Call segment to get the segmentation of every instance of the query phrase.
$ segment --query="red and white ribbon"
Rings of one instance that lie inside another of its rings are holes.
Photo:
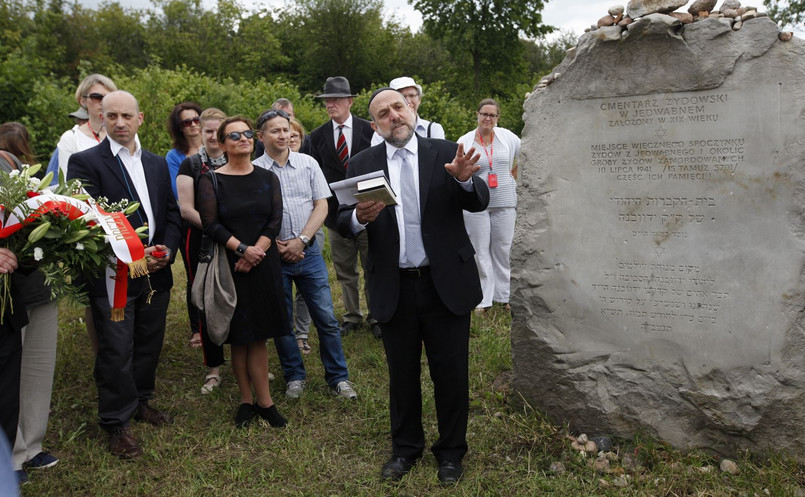
[[[58,209],[65,211],[71,221],[85,215],[89,224],[96,223],[100,225],[106,234],[106,238],[112,247],[115,255],[114,264],[115,268],[106,267],[106,285],[111,311],[111,321],[120,321],[124,319],[127,291],[127,278],[144,276],[148,274],[144,253],[144,247],[139,237],[122,212],[107,213],[97,206],[91,198],[85,202],[68,196],[59,195],[44,191],[39,195],[33,196],[14,209],[9,215],[6,223],[2,226],[2,216],[0,216],[0,238],[4,238],[20,230],[26,224],[46,213]]]

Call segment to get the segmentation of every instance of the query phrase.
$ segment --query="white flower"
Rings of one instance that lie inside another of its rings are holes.
[[[80,251],[84,250],[84,246],[81,242],[77,242],[75,248]]]
[[[13,170],[9,173],[9,176],[14,177],[14,176],[18,176],[20,173],[21,172],[17,169]]]
[[[29,186],[30,186],[35,190],[39,188],[41,184],[41,180],[39,178],[35,177],[30,177],[28,181],[29,181]]]
[[[34,247],[34,257],[35,261],[39,261],[44,257],[44,253],[42,248],[38,247]]]

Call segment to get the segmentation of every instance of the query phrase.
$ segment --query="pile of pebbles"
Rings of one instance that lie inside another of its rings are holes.
[[[565,438],[570,442],[570,446],[585,461],[587,466],[592,468],[601,476],[608,476],[608,479],[599,479],[598,484],[601,488],[629,486],[633,478],[646,478],[651,476],[640,463],[636,453],[621,453],[613,448],[611,440],[606,437],[588,437],[585,433],[575,437],[567,434]],[[722,474],[738,475],[740,470],[737,464],[729,459],[722,459],[719,468]],[[558,476],[563,475],[568,471],[563,463],[559,461],[553,461],[549,467],[549,472]],[[707,464],[706,466],[691,466],[685,468],[690,474],[715,472],[716,468]],[[675,467],[679,463],[672,463]]]
[[[609,29],[615,26],[620,27],[621,38],[626,38],[628,34],[628,26],[643,17],[657,14],[670,17],[684,25],[707,19],[724,19],[729,21],[734,31],[740,30],[744,22],[757,18],[768,17],[767,12],[759,12],[757,8],[752,6],[742,6],[740,0],[723,0],[719,8],[714,8],[719,0],[697,0],[688,8],[688,12],[676,12],[677,9],[687,4],[688,0],[631,0],[626,8],[622,5],[617,5],[608,9],[608,14],[600,18],[597,23],[586,29],[585,34],[604,28]],[[555,72],[541,79],[533,90],[545,88],[560,77],[561,73]],[[790,41],[793,37],[793,32],[781,32],[777,34],[779,40],[785,42]],[[568,55],[574,55],[575,47],[568,50]],[[530,97],[530,91],[525,97]]]
[[[748,6],[743,7],[739,0],[724,0],[719,9],[714,9],[718,0],[697,0],[689,7],[687,12],[676,12],[675,10],[688,2],[681,0],[631,0],[628,5],[628,10],[621,5],[614,6],[609,9],[608,14],[599,19],[596,25],[589,27],[585,32],[593,31],[603,27],[613,26],[617,25],[623,27],[628,26],[637,18],[652,14],[664,14],[677,19],[684,24],[688,24],[707,18],[727,18],[732,20],[734,30],[740,29],[743,23],[747,20],[759,17],[767,17],[766,12],[759,12],[756,7]]]

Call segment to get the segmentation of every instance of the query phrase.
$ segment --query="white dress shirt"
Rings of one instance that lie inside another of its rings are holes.
[[[343,124],[344,126],[342,130],[345,138],[350,158],[353,154],[352,140],[353,134],[353,117],[350,112],[350,114]],[[335,148],[337,149],[338,138],[339,134],[339,124],[333,120],[333,136]]]
[[[150,245],[156,228],[155,219],[151,204],[142,161],[142,150],[138,135],[135,135],[135,151],[133,156],[126,147],[109,138],[111,152],[120,162],[127,172],[132,181],[133,185],[126,185],[130,188],[134,188],[137,193],[141,206],[146,213],[148,226],[148,244]],[[129,191],[132,201],[136,200],[130,189]]]

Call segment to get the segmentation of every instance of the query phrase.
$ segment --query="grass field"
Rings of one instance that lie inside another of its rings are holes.
[[[747,453],[737,458],[740,474],[731,476],[718,470],[719,461],[700,452],[684,454],[652,439],[615,440],[609,471],[601,472],[592,467],[595,455],[585,456],[572,449],[564,429],[517,399],[509,389],[511,366],[508,312],[496,307],[486,316],[474,316],[471,329],[469,451],[465,461],[465,476],[456,488],[444,489],[437,482],[435,460],[429,452],[406,478],[396,484],[383,483],[378,475],[381,465],[390,455],[387,372],[382,344],[364,329],[343,339],[351,378],[360,397],[352,402],[332,397],[324,381],[315,332],[310,335],[314,352],[307,356],[308,386],[299,401],[287,401],[273,345],[269,345],[269,368],[279,378],[270,384],[277,407],[289,421],[287,429],[275,429],[258,420],[245,430],[234,429],[233,416],[240,398],[228,364],[223,369],[223,386],[211,395],[202,397],[199,390],[205,373],[200,351],[188,347],[187,315],[183,307],[184,274],[180,262],[173,267],[176,279],[153,405],[175,415],[175,425],[160,428],[134,423],[133,431],[146,453],[137,461],[122,461],[108,454],[106,434],[97,425],[96,391],[92,377],[93,361],[83,321],[83,310],[62,304],[56,375],[46,447],[62,460],[56,468],[31,474],[22,496],[347,496],[523,496],[544,495],[567,496],[603,495],[622,496],[805,496],[805,468],[781,457],[759,462]],[[423,385],[427,443],[436,439],[436,422],[430,381],[425,370]],[[337,312],[342,312],[336,284],[333,288]],[[564,466],[565,472],[549,469],[558,462]]]

